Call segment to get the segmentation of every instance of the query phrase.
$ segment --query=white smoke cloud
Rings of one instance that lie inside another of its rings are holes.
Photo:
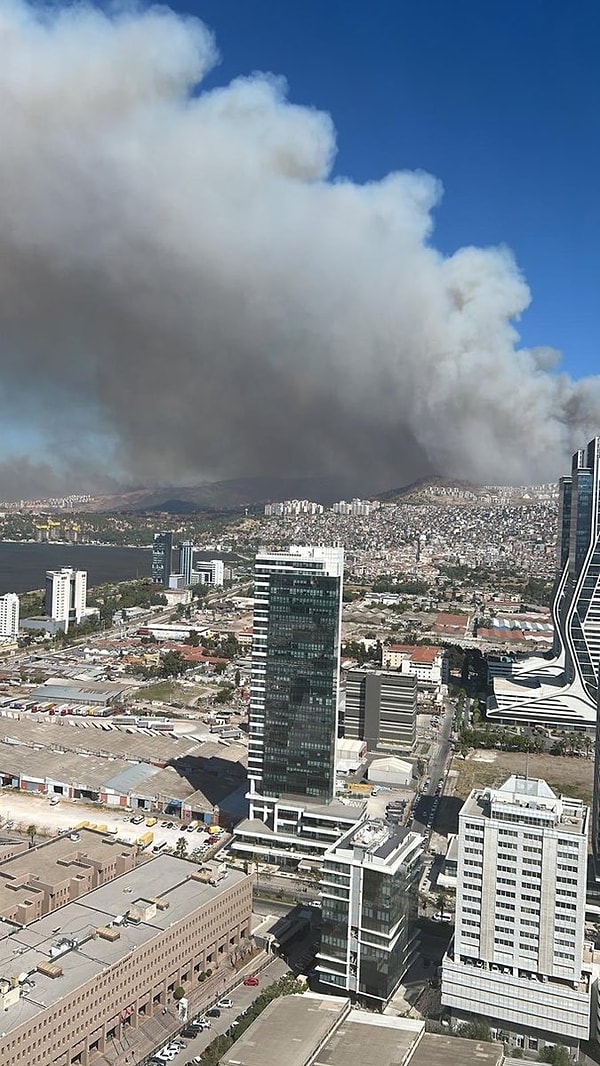
[[[218,58],[213,38],[201,22],[158,8],[109,16],[90,7],[39,9],[19,2],[0,0],[0,376],[3,387],[0,411],[5,426],[32,424],[45,443],[42,459],[74,478],[80,462],[99,475],[161,484],[249,474],[376,473],[379,483],[397,484],[428,470],[495,482],[555,479],[570,452],[599,430],[600,378],[577,382],[557,372],[552,349],[519,350],[515,324],[529,303],[529,291],[508,250],[466,247],[446,259],[431,247],[432,215],[442,191],[428,174],[400,172],[368,185],[330,179],[336,135],[329,115],[287,102],[285,81],[268,74],[237,79],[226,88],[203,92],[200,82]]]

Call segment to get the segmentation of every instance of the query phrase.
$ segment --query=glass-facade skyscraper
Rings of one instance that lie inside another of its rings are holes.
[[[152,554],[151,571],[152,581],[156,584],[160,584],[164,586],[168,586],[171,569],[171,563],[173,543],[173,533],[170,531],[162,531],[153,534]]]
[[[563,728],[578,727],[595,728],[597,717],[598,673],[600,658],[600,437],[596,437],[573,455],[571,473],[560,479],[557,542],[557,567],[551,607],[554,627],[554,656],[550,660],[535,655],[515,661],[509,673],[494,680],[493,696],[488,700],[487,717],[491,720],[558,725]]]
[[[559,521],[557,559],[559,569],[553,602],[556,655],[564,657],[565,683],[579,686],[595,706],[598,686],[598,665],[600,657],[600,438],[595,437],[587,446],[573,455],[571,475],[560,480]]]
[[[343,548],[297,547],[285,552],[258,554],[256,561],[248,767],[251,817],[267,818],[264,799],[290,796],[318,803],[329,803],[335,792],[335,746],[337,731],[343,566]]]

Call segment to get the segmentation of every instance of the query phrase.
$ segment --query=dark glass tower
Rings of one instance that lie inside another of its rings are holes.
[[[271,577],[265,672],[265,715],[262,786],[263,794],[270,796],[289,794],[310,797],[325,802],[333,795],[335,743],[337,728],[337,690],[340,590],[339,578],[323,575],[275,574]]]
[[[171,561],[173,542],[173,532],[162,531],[154,534],[153,539],[151,572],[153,583],[168,586],[171,569]]]
[[[252,683],[250,714],[249,765],[251,816],[254,808],[254,798],[292,796],[326,804],[333,797],[335,789],[335,744],[337,735],[343,556],[342,548],[307,548],[257,556],[256,569]]]

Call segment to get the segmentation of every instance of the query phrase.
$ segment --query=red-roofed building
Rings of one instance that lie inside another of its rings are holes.
[[[448,681],[448,662],[445,649],[435,646],[419,646],[400,644],[392,644],[383,646],[382,661],[382,668],[396,670],[416,676],[420,687],[435,688]]]
[[[432,631],[460,637],[466,636],[469,623],[469,615],[462,613],[439,612],[432,625]]]

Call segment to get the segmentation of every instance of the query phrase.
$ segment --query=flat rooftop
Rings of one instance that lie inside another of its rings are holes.
[[[23,852],[5,861],[0,864],[0,914],[4,914],[23,898],[31,894],[30,884],[40,882],[49,885],[57,885],[76,876],[82,869],[90,866],[92,862],[112,861],[119,852],[130,856],[136,850],[135,845],[114,841],[92,830],[82,828],[77,831],[80,839],[75,842],[67,835],[56,838],[34,849]],[[22,888],[13,886],[24,878]]]
[[[240,1038],[220,1061],[222,1066],[304,1066],[339,1020],[347,1006],[347,1000],[340,997],[322,997],[306,994],[287,996],[271,1002],[260,1016]],[[360,1066],[371,1061],[366,1057]]]
[[[238,869],[226,868],[220,863],[207,863],[204,868],[211,870],[216,878],[227,870],[225,877],[216,887],[196,878],[198,867],[171,856],[159,856],[72,903],[20,930],[9,932],[3,925],[0,930],[0,978],[24,974],[34,976],[35,986],[27,997],[22,997],[2,1015],[2,1028],[6,1033],[23,1024],[34,1021],[41,1011],[127,957],[129,953],[199,908],[213,901],[248,876]],[[95,935],[97,928],[107,926],[126,913],[138,901],[145,901],[163,899],[169,906],[136,924],[126,923],[118,925],[120,939],[111,942]],[[53,962],[61,967],[63,975],[53,978],[36,971],[41,962]],[[76,940],[76,946],[58,955],[54,954],[58,940]]]
[[[424,1021],[374,1013],[349,1008],[349,1001],[343,997],[321,996],[309,992],[274,1000],[221,1060],[221,1066],[295,1066],[364,1066],[375,1063],[379,1066],[400,1066],[407,1062],[414,1066],[499,1066],[503,1060],[503,1046],[498,1044],[426,1034]]]

